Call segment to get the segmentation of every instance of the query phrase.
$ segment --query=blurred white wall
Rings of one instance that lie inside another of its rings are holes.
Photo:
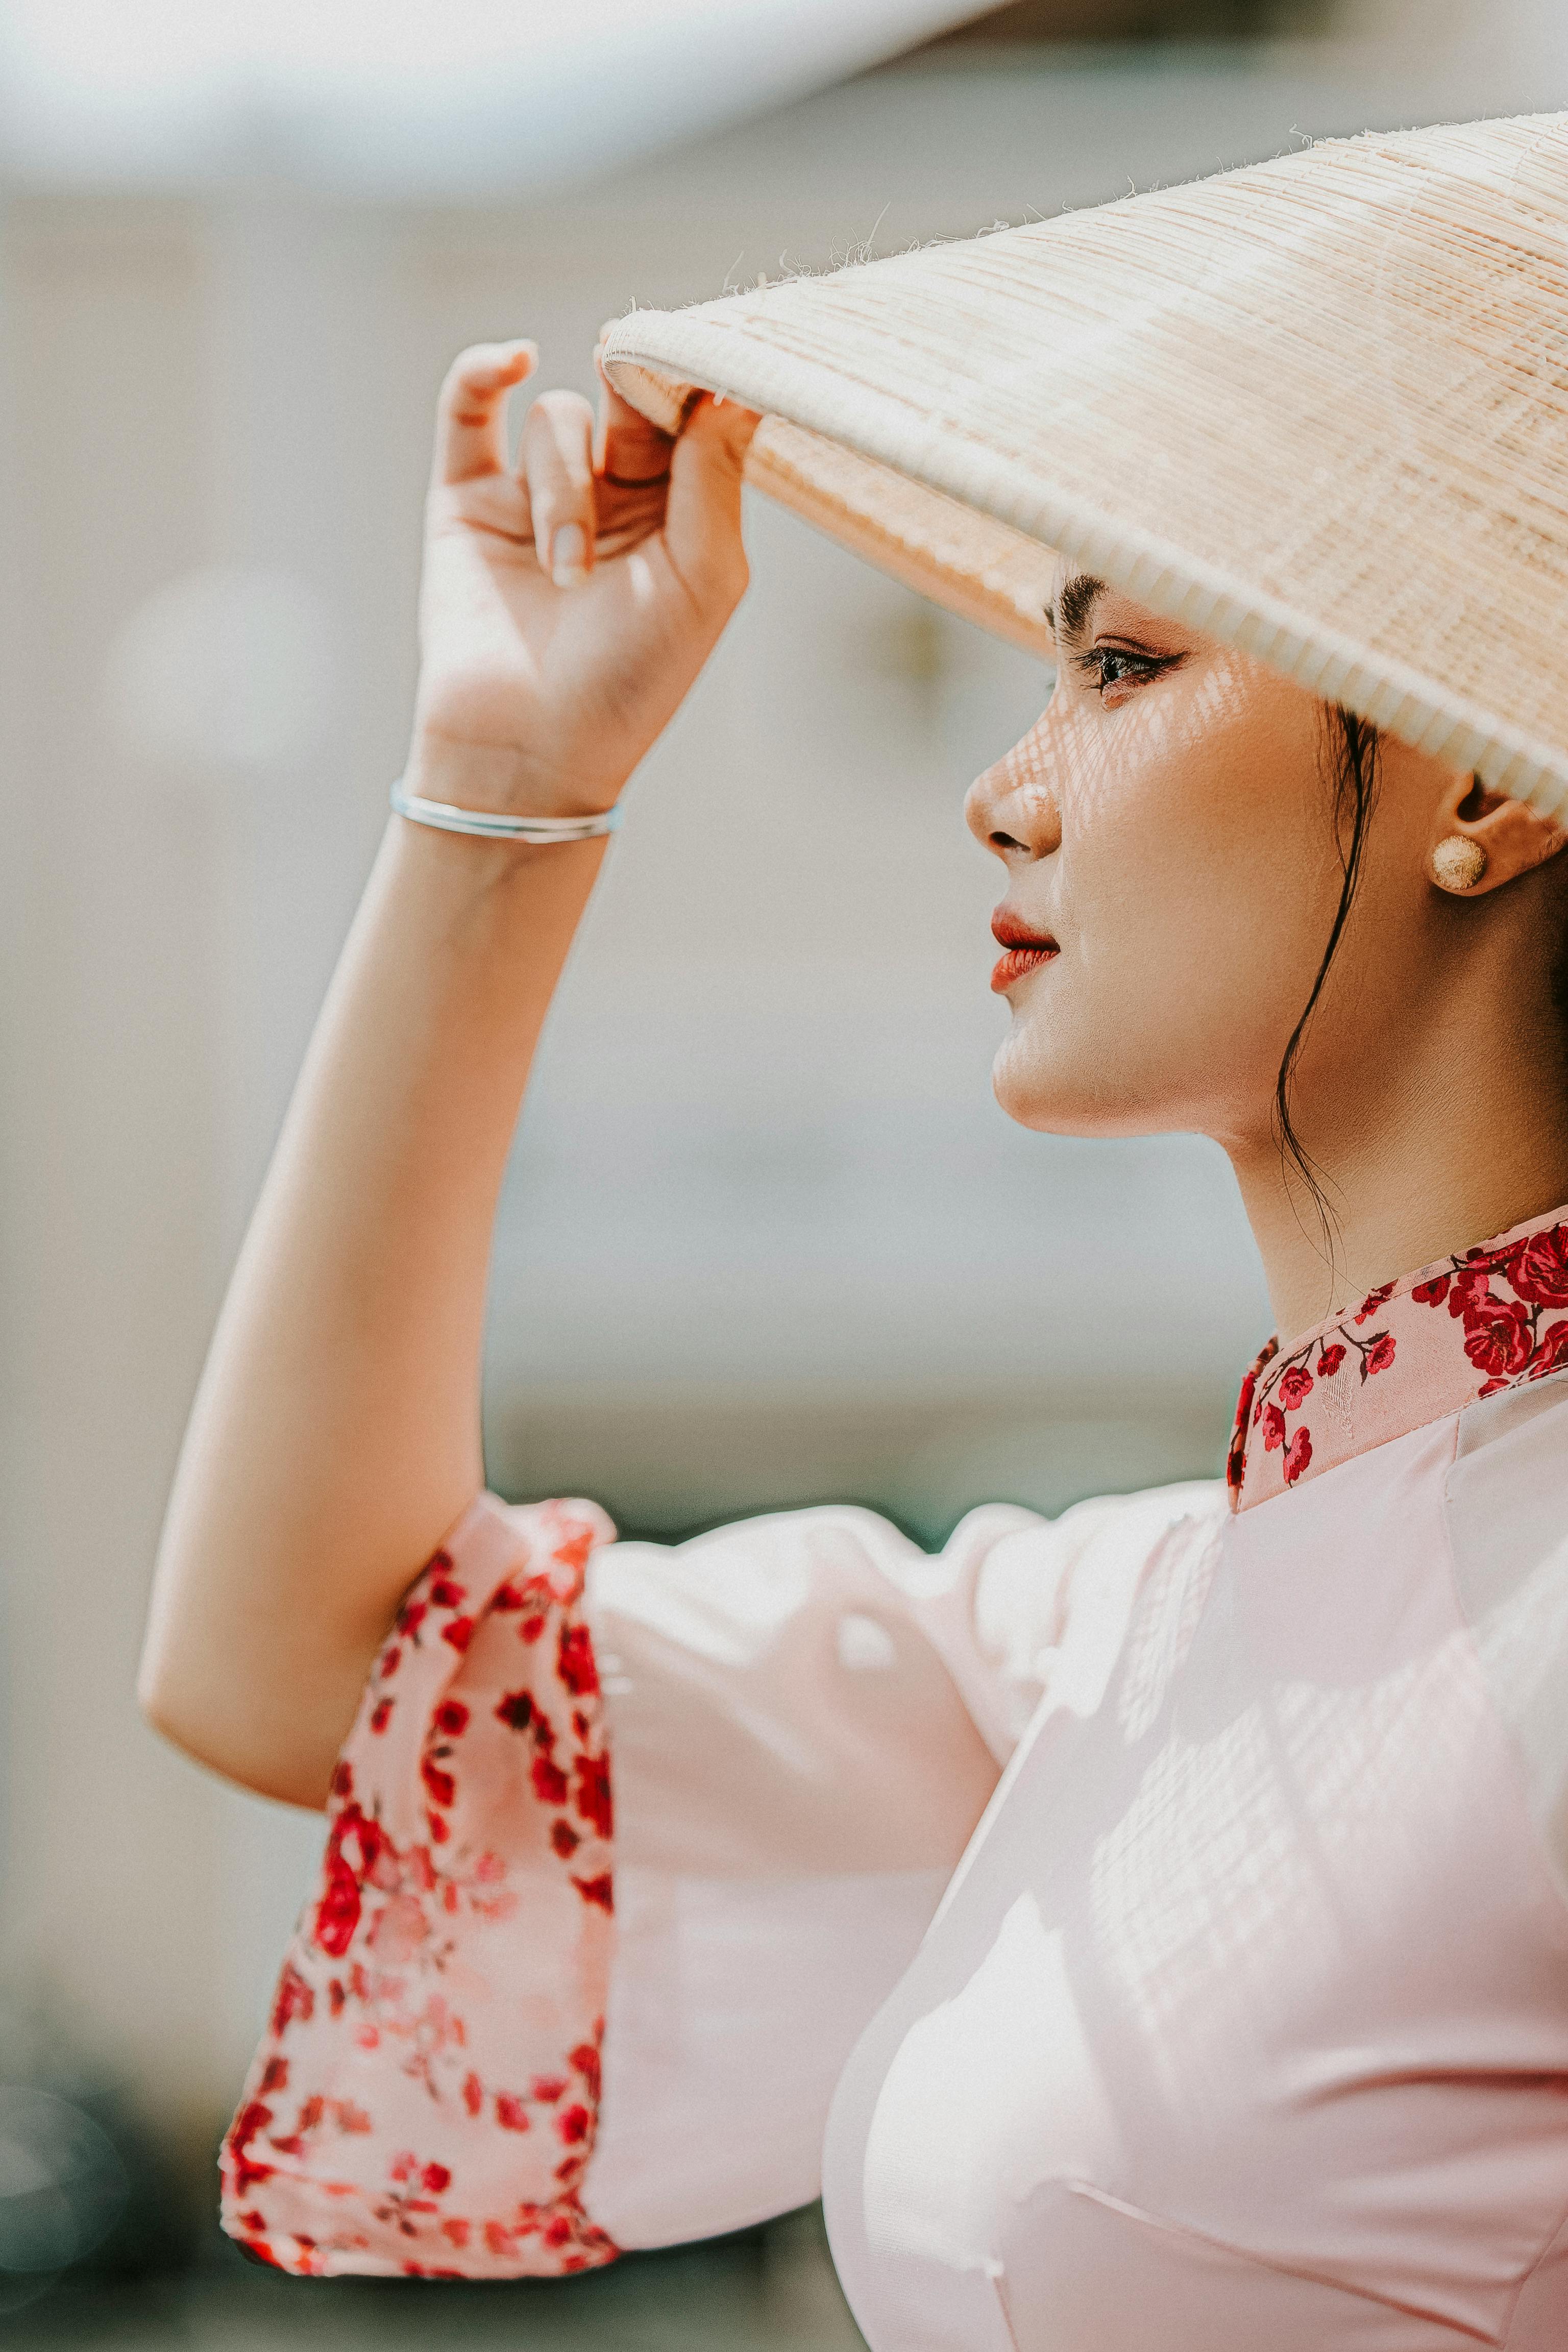
[[[100,183],[200,192],[263,164],[298,184],[344,195],[434,196],[534,194],[595,176],[660,145],[793,100],[901,52],[984,10],[979,0],[596,0],[589,24],[554,0],[0,0],[0,128],[15,169]]]
[[[377,836],[408,723],[419,506],[432,396],[449,353],[474,336],[531,331],[548,375],[585,384],[594,330],[629,301],[679,303],[752,276],[1042,212],[1278,151],[1295,136],[1521,102],[1568,98],[1563,65],[1497,41],[1496,68],[1433,42],[997,70],[973,59],[877,76],[546,204],[379,205],[263,180],[174,198],[13,183],[0,215],[0,794],[3,798],[5,1759],[0,1966],[53,1992],[168,2112],[208,2117],[231,2090],[317,1837],[314,1824],[220,1790],[157,1744],[134,1717],[132,1679],[158,1516],[208,1327],[315,1005]],[[1210,1462],[1265,1307],[1223,1165],[1191,1141],[1075,1147],[1016,1134],[990,1105],[985,1073],[1000,1017],[985,989],[994,877],[959,827],[962,786],[1032,718],[1044,685],[1026,661],[945,621],[782,516],[752,516],[754,591],[689,707],[646,768],[563,994],[506,1201],[491,1319],[490,1438],[500,1484],[588,1487],[647,1527],[818,1492],[856,1492],[932,1526],[985,1492],[1058,1500]]]

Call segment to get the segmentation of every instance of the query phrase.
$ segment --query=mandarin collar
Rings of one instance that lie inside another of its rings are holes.
[[[1276,1338],[1269,1340],[1242,1382],[1226,1466],[1226,1484],[1231,1510],[1250,1508],[1370,1449],[1496,1391],[1568,1368],[1568,1207],[1526,1223],[1490,1241],[1374,1289],[1282,1353]]]

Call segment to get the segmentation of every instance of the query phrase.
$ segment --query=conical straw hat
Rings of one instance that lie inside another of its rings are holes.
[[[611,379],[642,412],[670,427],[695,387],[726,394],[765,414],[750,464],[757,486],[930,596],[1026,646],[1050,651],[1040,614],[1056,555],[1267,660],[1310,688],[1552,814],[1568,809],[1568,113],[1321,143],[1269,163],[1027,226],[732,295],[677,313],[636,310],[612,329],[605,352]]]

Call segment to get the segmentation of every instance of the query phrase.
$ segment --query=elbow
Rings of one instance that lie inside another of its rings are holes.
[[[355,1718],[365,1675],[384,1635],[384,1626],[356,1630],[352,1637],[307,1611],[283,1608],[251,1560],[166,1543],[155,1577],[135,1689],[141,1712],[151,1729],[194,1762],[262,1798],[319,1811],[327,1802],[340,1748]]]
[[[264,1744],[247,1737],[247,1726],[235,1708],[216,1704],[212,1695],[193,1687],[169,1663],[151,1654],[143,1658],[136,1686],[140,1711],[151,1728],[191,1761],[254,1795],[318,1811],[324,1804],[327,1791],[313,1774],[304,1780]]]
[[[215,1675],[211,1643],[195,1627],[190,1595],[182,1590],[178,1564],[169,1559],[167,1544],[158,1561],[135,1685],[138,1706],[146,1724],[163,1739],[201,1763],[214,1764],[207,1736],[210,1727],[222,1721],[220,1675]]]
[[[232,1777],[231,1767],[219,1752],[210,1709],[205,1707],[172,1663],[150,1643],[141,1661],[136,1687],[137,1701],[143,1718],[153,1731],[195,1761]]]
[[[184,1710],[175,1679],[150,1640],[144,1648],[139,1666],[136,1684],[136,1700],[144,1720],[155,1732],[176,1746],[185,1747],[187,1739]]]
[[[201,1588],[181,1590],[166,1561],[160,1561],[136,1681],[136,1698],[143,1719],[157,1735],[194,1762],[247,1787],[258,1785],[245,1767],[249,1693],[243,1687],[234,1629],[214,1622],[201,1607]]]

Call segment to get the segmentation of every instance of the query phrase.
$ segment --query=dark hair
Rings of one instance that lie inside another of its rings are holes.
[[[1335,1249],[1335,1220],[1319,1178],[1323,1175],[1302,1145],[1293,1125],[1289,1098],[1290,1081],[1305,1036],[1344,932],[1361,877],[1365,842],[1379,784],[1379,737],[1374,726],[1340,705],[1324,705],[1332,793],[1331,824],[1342,877],[1338,905],[1311,990],[1285,1049],[1276,1082],[1274,1120],[1283,1161],[1300,1176],[1311,1200],[1321,1232],[1325,1256],[1331,1266]]]
[[[1342,876],[1339,901],[1321,962],[1305,1006],[1287,1045],[1276,1083],[1274,1123],[1284,1163],[1300,1177],[1310,1198],[1322,1236],[1324,1259],[1333,1266],[1337,1224],[1320,1178],[1326,1177],[1303,1147],[1293,1127],[1289,1087],[1303,1041],[1345,929],[1361,875],[1365,841],[1378,793],[1380,738],[1375,726],[1339,705],[1324,704],[1326,749],[1332,783],[1331,823]],[[1551,973],[1551,999],[1561,1026],[1564,1048],[1564,1082],[1568,1085],[1568,876],[1563,876],[1563,919]],[[1478,814],[1483,789],[1479,775],[1474,781]]]

